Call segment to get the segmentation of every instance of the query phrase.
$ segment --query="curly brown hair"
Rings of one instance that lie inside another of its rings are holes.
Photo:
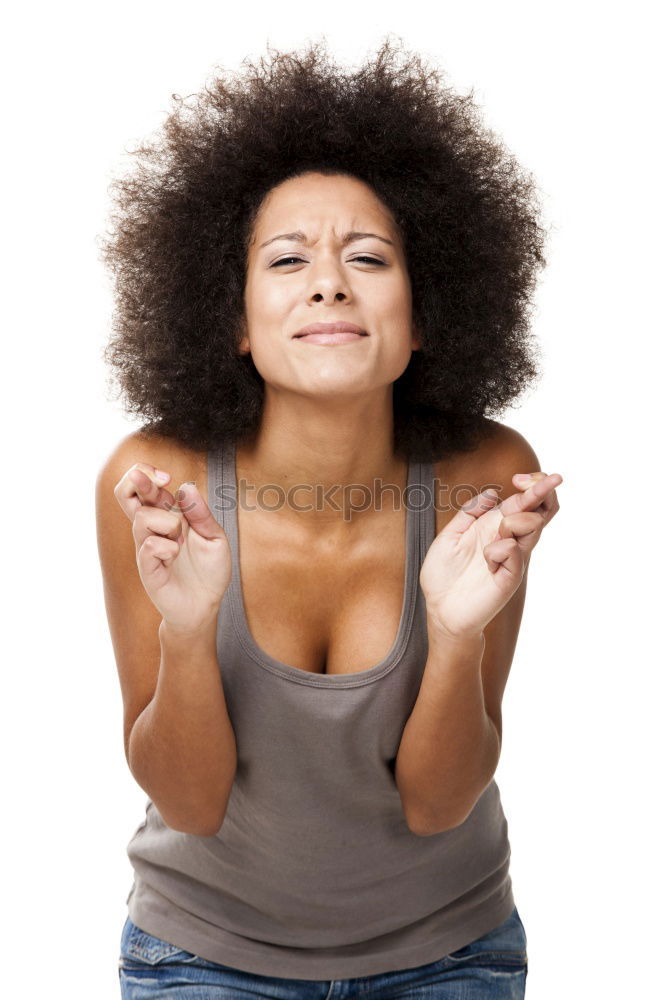
[[[239,355],[248,244],[262,199],[277,183],[307,171],[351,175],[367,183],[390,210],[402,234],[412,288],[413,315],[422,341],[402,375],[393,384],[394,450],[417,461],[431,461],[475,447],[493,425],[488,417],[501,411],[540,375],[536,360],[539,350],[530,329],[531,300],[547,234],[540,224],[536,183],[481,120],[472,92],[459,96],[441,82],[442,71],[428,68],[420,56],[408,53],[403,60],[387,38],[362,68],[344,71],[332,63],[323,42],[309,43],[302,53],[281,53],[267,46],[272,58],[243,59],[244,72],[220,72],[191,103],[173,94],[175,104],[155,138],[138,145],[134,170],[110,182],[112,227],[101,240],[101,258],[115,276],[113,332],[103,351],[104,360],[113,367],[127,409],[146,420],[142,430],[166,435],[198,451],[254,434],[261,418],[265,386],[249,354]]]

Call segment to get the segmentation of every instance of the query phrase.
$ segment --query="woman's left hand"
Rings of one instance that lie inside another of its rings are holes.
[[[423,561],[419,581],[424,594],[429,621],[439,630],[453,638],[462,638],[480,634],[513,595],[522,581],[530,556],[545,526],[559,510],[555,488],[563,482],[562,475],[537,472],[526,478],[516,473],[511,479],[520,491],[500,503],[496,489],[485,491],[463,506],[434,539]]]

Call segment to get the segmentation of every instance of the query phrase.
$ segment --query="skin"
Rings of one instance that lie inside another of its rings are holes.
[[[367,185],[355,178],[307,173],[274,187],[261,207],[248,249],[244,321],[237,349],[251,356],[265,383],[265,408],[257,435],[237,444],[237,480],[283,487],[318,484],[326,490],[342,484],[406,486],[407,464],[392,449],[392,386],[421,345],[412,317],[411,287],[404,248],[390,212]],[[405,730],[395,774],[413,830],[429,834],[463,818],[495,770],[501,742],[501,704],[521,621],[530,553],[559,507],[555,489],[563,477],[542,472],[535,451],[516,430],[488,420],[490,434],[476,451],[434,463],[435,478],[451,487],[465,483],[468,492],[447,494],[436,512],[436,537],[422,565],[420,584],[426,600],[431,650],[419,698]],[[191,749],[189,768],[201,764],[200,802],[205,800],[207,778],[233,740],[226,716],[225,747],[210,747],[210,731],[218,733],[223,709],[214,646],[216,614],[232,572],[227,538],[206,504],[206,455],[185,450],[172,441],[138,432],[125,438],[103,465],[97,483],[98,527],[107,606],[123,693],[126,752],[134,722],[155,695],[161,657],[178,663],[184,640],[200,656],[201,694],[196,717],[209,710],[205,740],[193,726],[173,753],[179,760]],[[243,597],[250,630],[258,645],[277,659],[307,671],[336,673],[365,670],[381,660],[395,638],[402,605],[405,509],[379,500],[352,515],[329,506],[307,511],[286,503],[274,510],[238,508]],[[324,346],[292,340],[293,333],[310,322],[348,320],[370,335],[350,344]],[[454,805],[436,802],[434,790],[455,785],[460,788]],[[461,505],[489,485],[496,491],[461,511]],[[302,230],[307,240],[283,239],[261,246],[276,235]],[[344,246],[343,235],[351,230],[375,234]],[[215,804],[204,828],[217,830],[221,821]],[[232,768],[219,776],[218,787],[234,780]],[[314,496],[304,492],[296,500],[306,505]],[[519,473],[534,474],[534,480],[520,481]],[[163,788],[174,784],[165,769]],[[178,696],[169,702],[178,716]]]
[[[412,316],[411,284],[399,232],[388,210],[367,185],[354,178],[310,173],[285,181],[268,195],[258,217],[248,254],[245,299],[245,332],[239,344],[240,353],[250,353],[265,383],[265,407],[260,431],[251,446],[238,449],[238,466],[261,482],[280,483],[286,490],[298,483],[321,483],[324,487],[351,482],[371,487],[375,477],[394,483],[404,482],[404,463],[395,461],[392,445],[392,384],[406,369],[413,351],[420,347]],[[312,322],[333,322],[341,319],[359,325],[369,336],[351,344],[322,346],[291,339],[294,332]],[[317,537],[324,526],[342,541],[349,527],[338,514],[327,507],[306,512],[285,508],[278,513]],[[343,245],[342,236],[349,231],[370,232],[391,241],[391,246],[372,236]],[[267,239],[301,229],[308,243],[284,238],[262,247]]]

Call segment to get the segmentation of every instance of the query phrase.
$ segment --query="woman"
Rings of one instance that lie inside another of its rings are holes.
[[[527,307],[543,245],[531,183],[477,120],[470,102],[446,91],[416,57],[401,67],[386,42],[373,63],[352,74],[328,65],[319,45],[215,81],[192,109],[184,105],[169,116],[162,141],[139,149],[146,165],[116,184],[119,212],[103,253],[117,274],[118,304],[115,336],[108,351],[130,406],[147,420],[106,459],[97,481],[99,544],[108,614],[123,696],[125,752],[132,774],[149,796],[145,817],[126,848],[135,873],[121,942],[120,975],[122,996],[332,996],[523,997],[527,968],[526,937],[512,894],[507,827],[494,775],[501,751],[501,704],[522,615],[529,555],[558,506],[555,489],[563,477],[542,473],[534,450],[519,433],[487,416],[516,396],[536,374],[528,343]]]

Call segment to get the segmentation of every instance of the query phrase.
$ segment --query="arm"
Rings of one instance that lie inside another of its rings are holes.
[[[192,478],[192,465],[153,436],[148,441],[139,432],[124,439],[105,462],[96,479],[97,534],[106,609],[123,698],[125,755],[133,776],[155,804],[166,823],[178,831],[203,836],[212,835],[221,827],[236,768],[236,744],[225,702],[215,647],[215,622],[212,618],[204,627],[188,634],[168,626],[144,589],[139,573],[131,523],[114,494],[114,488],[136,461],[171,470],[175,483]]]
[[[130,769],[135,779],[155,803],[166,823],[176,830],[201,836],[213,836],[221,828],[236,769],[236,744],[225,701],[215,647],[216,621],[212,620],[207,629],[198,634],[182,635],[174,633],[163,620],[158,628],[161,654],[156,689],[151,700],[133,724],[129,738],[128,759]]]
[[[529,555],[527,551],[522,579],[505,605],[481,628],[471,628],[456,639],[427,612],[429,651],[419,694],[405,727],[396,760],[395,777],[408,824],[414,833],[426,836],[447,830],[464,822],[495,773],[501,751],[502,733],[501,704],[517,641],[525,601]],[[496,487],[501,501],[516,495],[514,473],[539,470],[539,460],[528,442],[515,430],[498,424],[496,436],[490,438],[477,458],[477,467],[483,470],[484,481],[478,483],[479,492],[490,484]],[[487,579],[488,567],[478,559],[479,568],[469,583],[445,575],[443,589],[452,586],[459,592],[458,604],[471,613],[478,590]],[[544,500],[544,521],[551,517],[556,503],[554,496]],[[445,548],[435,561],[446,570],[453,562]],[[509,507],[521,506],[511,501]]]
[[[429,651],[419,694],[404,730],[396,761],[396,781],[410,830],[418,835],[427,836],[455,827],[465,820],[494,775],[499,760],[502,734],[501,703],[514,653],[526,592],[526,573],[521,585],[508,603],[478,636],[456,642],[442,633],[428,620]]]

